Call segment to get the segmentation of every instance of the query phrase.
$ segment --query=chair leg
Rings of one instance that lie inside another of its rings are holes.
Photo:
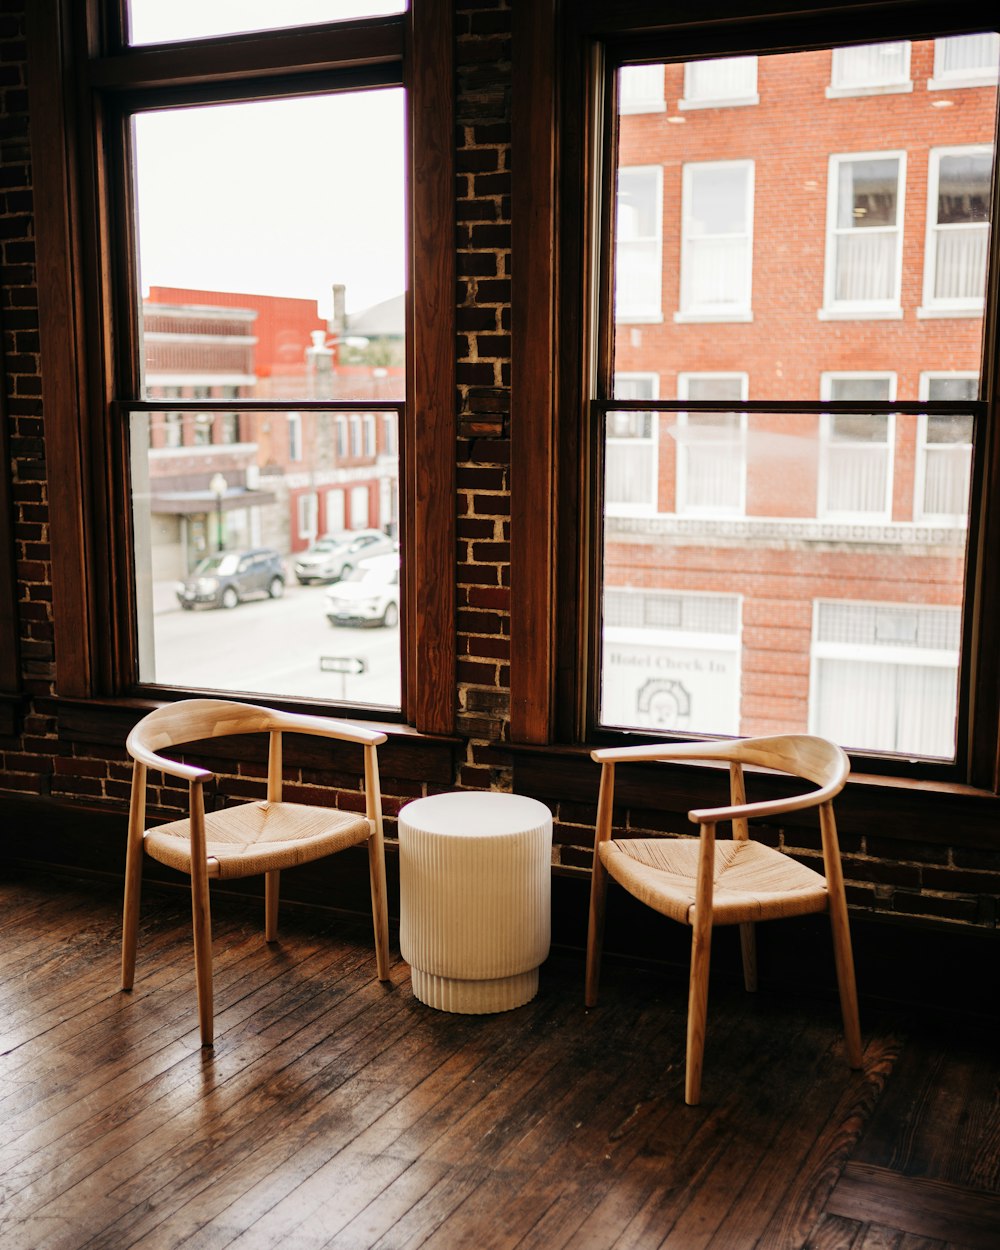
[[[121,988],[126,991],[132,989],[134,982],[143,857],[143,830],[145,815],[145,766],[136,760],[133,766],[133,778],[130,805],[124,890],[121,974]]]
[[[830,895],[830,916],[836,969],[845,1036],[845,1044],[848,1063],[853,1070],[862,1068],[862,1049],[854,967],[845,896],[840,893]]]
[[[748,922],[740,925],[740,939],[745,989],[749,992],[755,992],[758,987],[758,974],[755,926],[753,922]]]
[[[597,1004],[600,967],[606,911],[606,901],[608,874],[599,855],[595,855],[593,865],[588,929],[585,986],[585,1006],[592,1007]]]
[[[265,940],[269,943],[277,941],[280,886],[280,870],[273,870],[265,873]]]
[[[209,890],[207,876],[196,871],[192,875],[192,909],[195,965],[200,1029],[202,1046],[209,1047],[213,1045],[214,1033],[212,946]]]
[[[693,927],[687,1028],[685,1100],[688,1105],[698,1105],[700,1101],[704,1045],[706,1032],[712,926],[710,910],[707,915],[697,916]]]
[[[389,951],[387,897],[384,850],[384,844],[380,833],[371,835],[368,840],[369,865],[377,975],[378,979],[383,982],[389,980]]]

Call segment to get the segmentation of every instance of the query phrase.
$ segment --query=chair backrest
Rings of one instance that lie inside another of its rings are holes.
[[[738,740],[725,744],[718,757],[733,762],[769,768],[810,781],[824,789],[830,786],[835,794],[842,787],[850,772],[848,757],[840,747],[825,739],[810,735],[782,735]],[[707,750],[703,758],[711,758]]]
[[[157,754],[164,748],[217,737],[265,731],[281,728],[271,710],[226,700],[208,699],[189,699],[155,709],[140,720],[129,734],[126,745],[129,753],[135,756],[137,751]]]

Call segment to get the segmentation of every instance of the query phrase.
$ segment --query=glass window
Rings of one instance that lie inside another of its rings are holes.
[[[748,161],[685,165],[683,179],[683,236],[681,256],[681,316],[709,316],[718,319],[749,315],[751,302],[752,244],[754,164]]]
[[[899,41],[854,46],[834,49],[832,55],[831,84],[827,92],[828,97],[895,90],[913,90],[910,78],[910,41]]]
[[[867,156],[834,156],[830,163],[829,233],[827,248],[826,301],[827,309],[857,311],[897,311],[900,304],[902,228],[902,173],[905,162],[905,153]]]
[[[620,169],[617,180],[615,305],[617,320],[622,321],[659,320],[662,316],[661,232],[662,228],[662,170],[658,167]]]
[[[988,255],[990,207],[993,155],[991,148],[936,149],[929,154],[928,232],[925,269],[924,310],[981,312],[983,304]]]
[[[737,412],[680,412],[674,432],[677,443],[677,509],[679,513],[715,515],[743,513],[745,501],[746,416]],[[678,381],[678,398],[700,401],[727,400],[738,402],[747,398],[747,375],[680,374]]]
[[[686,62],[684,68],[684,94],[678,106],[682,109],[742,105],[751,105],[759,102],[757,91],[757,56],[745,56]]]
[[[407,7],[401,0],[287,0],[278,8],[269,0],[176,0],[166,4],[161,0],[127,0],[129,43],[139,45],[244,33],[401,12]]]
[[[664,66],[660,64],[627,66],[619,70],[619,109],[621,113],[640,113],[661,112],[665,110],[664,87]]]
[[[657,414],[650,412],[611,412],[606,416],[605,461],[605,498],[608,509],[620,514],[647,512],[655,509],[657,498]],[[659,375],[651,374],[620,374],[616,377],[615,394],[617,399],[657,399]]]
[[[945,37],[935,40],[934,67],[933,76],[928,82],[928,89],[952,89],[956,87],[970,87],[995,84],[998,78],[998,67],[1000,63],[1000,35],[996,31],[977,34]]]
[[[822,447],[819,504],[820,516],[874,517],[887,515],[891,502],[892,435],[893,423],[891,414],[833,413],[822,414]],[[892,399],[895,382],[893,375],[841,376],[828,374],[823,377],[822,398],[845,403]]]

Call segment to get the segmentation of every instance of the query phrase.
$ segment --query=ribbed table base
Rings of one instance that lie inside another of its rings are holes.
[[[513,976],[488,980],[465,980],[439,976],[411,967],[411,985],[414,996],[426,1005],[440,1010],[458,1014],[484,1014],[510,1010],[528,1002],[538,993],[539,975],[537,968]]]

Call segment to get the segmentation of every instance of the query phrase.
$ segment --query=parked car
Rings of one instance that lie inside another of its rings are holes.
[[[391,627],[397,625],[399,618],[399,574],[400,558],[398,553],[391,553],[365,559],[345,577],[326,592],[326,616],[331,625],[352,624],[366,624]]]
[[[189,610],[199,605],[231,609],[244,599],[260,594],[279,599],[285,591],[286,572],[280,553],[267,547],[235,552],[222,552],[203,558],[188,578],[177,584],[176,593],[182,608]]]
[[[297,579],[302,585],[317,582],[329,582],[344,578],[366,557],[395,552],[397,548],[395,541],[378,529],[361,529],[328,535],[314,542],[307,550],[294,560],[294,568]]]

